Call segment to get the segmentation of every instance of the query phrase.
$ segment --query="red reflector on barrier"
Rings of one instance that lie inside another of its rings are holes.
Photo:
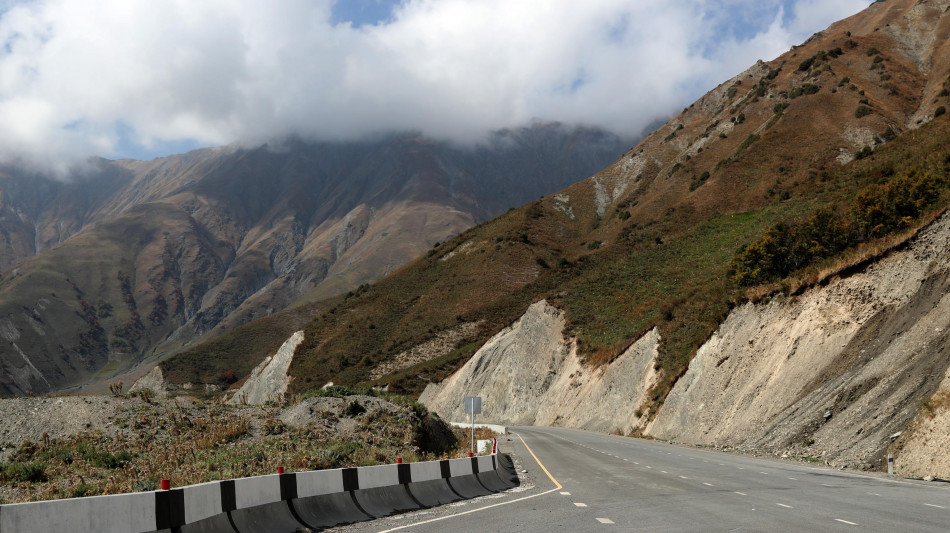
[[[171,485],[170,484],[170,480],[165,479],[161,479],[161,490],[170,490]]]
[[[469,452],[468,455],[469,458],[473,457],[473,453],[471,452]]]
[[[397,458],[396,462],[398,463],[396,464],[402,464],[403,462],[402,458]]]
[[[279,474],[283,474],[284,472],[284,467],[280,466],[279,468],[278,466],[277,473]]]

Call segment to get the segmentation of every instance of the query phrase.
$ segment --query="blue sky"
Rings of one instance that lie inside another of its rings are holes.
[[[349,23],[356,27],[361,27],[365,25],[375,25],[391,21],[393,14],[393,10],[400,2],[396,0],[351,0],[335,2],[332,8],[330,22],[334,24]]]
[[[502,0],[226,0],[129,2],[125,0],[31,0],[0,3],[0,159],[14,157],[61,165],[93,155],[147,159],[199,147],[234,143],[253,145],[290,134],[316,140],[347,139],[396,130],[417,130],[436,138],[465,143],[479,142],[492,129],[518,126],[537,120],[601,126],[623,135],[635,135],[655,119],[672,115],[713,87],[761,59],[770,60],[831,23],[862,10],[871,0]]]

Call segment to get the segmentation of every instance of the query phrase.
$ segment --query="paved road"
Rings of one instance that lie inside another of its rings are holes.
[[[782,461],[765,460],[707,450],[673,446],[657,442],[562,429],[511,427],[514,454],[526,474],[526,486],[508,493],[347,527],[339,531],[526,531],[549,532],[557,530],[680,531],[950,531],[950,488],[946,484],[907,481],[833,470]]]

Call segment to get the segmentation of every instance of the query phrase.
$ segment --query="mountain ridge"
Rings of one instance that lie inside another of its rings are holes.
[[[604,131],[538,123],[533,127],[499,132],[483,146],[461,148],[409,134],[392,135],[376,141],[314,144],[294,139],[281,140],[280,146],[249,149],[230,147],[206,149],[147,162],[98,160],[72,184],[15,175],[0,177],[0,191],[9,182],[25,188],[30,178],[41,192],[27,210],[12,193],[0,195],[3,207],[17,216],[1,222],[7,250],[41,251],[13,262],[0,281],[0,318],[9,334],[0,348],[0,382],[6,392],[43,391],[47,382],[57,388],[102,379],[163,353],[174,351],[202,336],[239,325],[297,302],[325,298],[373,280],[478,221],[591,173],[630,144]],[[31,367],[36,371],[12,385],[6,378]],[[516,174],[526,178],[516,186],[506,187]]]
[[[469,230],[344,301],[333,301],[329,311],[310,323],[290,369],[297,392],[326,383],[369,383],[414,393],[452,373],[488,339],[514,322],[534,302],[544,298],[566,313],[568,334],[578,339],[580,353],[589,365],[612,361],[646,331],[657,327],[662,338],[657,366],[661,373],[650,399],[661,403],[696,351],[747,292],[729,276],[734,253],[777,223],[806,217],[822,206],[844,210],[861,191],[886,183],[891,176],[923,169],[941,177],[946,171],[941,160],[946,132],[941,110],[949,102],[950,58],[941,46],[907,51],[905,42],[931,43],[950,30],[947,1],[923,2],[904,0],[873,4],[863,12],[835,24],[771,62],[760,62],[715,88],[607,168],[588,179]],[[399,354],[462,326],[473,324],[478,329],[432,359],[372,381],[373,368],[399,359]],[[173,381],[213,382],[213,375],[194,372],[187,352],[162,366]],[[231,364],[238,355],[218,353],[221,366]]]

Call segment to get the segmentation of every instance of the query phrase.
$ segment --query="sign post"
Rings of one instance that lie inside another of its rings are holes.
[[[481,412],[481,397],[465,397],[465,410],[466,414],[471,414],[472,425],[471,434],[471,450],[473,456],[475,453],[475,441],[474,437],[475,423],[475,415]]]

